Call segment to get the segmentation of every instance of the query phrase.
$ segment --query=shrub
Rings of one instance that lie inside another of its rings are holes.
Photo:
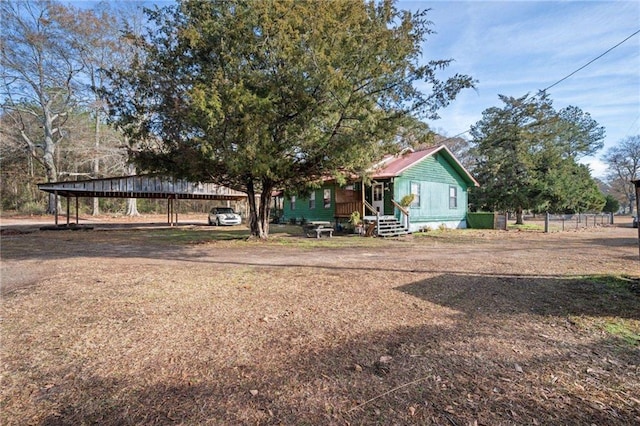
[[[21,205],[19,210],[21,213],[33,215],[41,215],[45,213],[46,209],[44,205],[40,203],[34,201],[30,201]]]

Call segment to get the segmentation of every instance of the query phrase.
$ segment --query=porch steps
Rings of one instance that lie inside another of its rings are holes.
[[[379,224],[378,237],[388,237],[404,235],[409,234],[408,230],[404,227],[402,223],[397,220],[394,216],[379,216]]]

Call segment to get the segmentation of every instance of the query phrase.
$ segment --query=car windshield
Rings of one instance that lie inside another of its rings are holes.
[[[233,214],[234,212],[232,208],[218,208],[216,211],[216,213],[221,214]]]

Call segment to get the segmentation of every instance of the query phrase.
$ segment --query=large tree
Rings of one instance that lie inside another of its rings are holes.
[[[99,16],[91,10],[77,9],[54,1],[44,0],[22,1],[7,0],[0,2],[3,28],[0,59],[2,102],[4,117],[11,120],[7,132],[18,134],[27,152],[44,168],[46,181],[55,182],[59,177],[59,148],[70,133],[70,117],[88,109],[97,110],[92,86],[97,86],[97,68],[104,64],[104,53],[114,48],[104,37],[108,32],[113,33],[114,21],[105,13]],[[53,196],[49,198],[48,212],[53,213],[57,208]],[[99,143],[100,135],[97,127],[91,142],[94,146]],[[96,111],[93,124],[98,125],[100,118]]]
[[[119,89],[108,94],[114,116],[123,128],[128,130],[133,141],[152,141],[138,156],[138,163],[146,169],[165,172],[193,179],[217,182],[247,192],[250,205],[251,235],[267,239],[271,193],[274,188],[301,189],[323,177],[332,175],[340,180],[353,173],[362,174],[376,157],[389,149],[408,114],[435,119],[438,109],[447,105],[462,89],[474,85],[471,77],[459,75],[440,81],[435,73],[448,65],[450,60],[423,61],[420,47],[431,30],[426,11],[414,13],[398,10],[391,1],[371,2],[344,0],[328,2],[284,1],[198,1],[184,0],[177,5],[149,12],[154,21],[146,37],[137,40],[143,51],[129,71],[114,74],[119,80]],[[418,81],[424,82],[428,93],[415,88]]]
[[[472,202],[476,208],[483,209],[512,211],[516,213],[516,223],[523,224],[523,210],[576,212],[590,210],[599,210],[605,203],[587,167],[577,164],[577,158],[598,149],[604,136],[604,130],[585,113],[581,112],[576,106],[556,112],[550,99],[544,92],[534,96],[525,96],[518,98],[499,96],[505,106],[489,108],[483,112],[483,119],[471,128],[476,164],[473,170],[480,187],[473,190],[471,194]]]
[[[640,179],[640,135],[634,135],[621,140],[617,145],[608,149],[602,159],[609,167],[609,171],[607,175],[611,191],[618,196],[619,200],[624,202],[628,206],[630,214],[634,212],[635,191],[635,185],[630,181]]]
[[[56,149],[63,137],[62,128],[74,104],[73,94],[75,81],[74,77],[79,73],[81,67],[76,60],[66,32],[60,22],[66,11],[54,3],[48,1],[28,2],[6,1],[0,3],[3,25],[0,61],[2,72],[3,108],[13,120],[13,124],[19,131],[23,141],[34,158],[44,166],[48,182],[55,182],[58,176],[55,158]],[[41,132],[36,135],[30,134],[27,124],[32,116],[39,121]],[[48,211],[53,212],[58,207],[50,201]]]

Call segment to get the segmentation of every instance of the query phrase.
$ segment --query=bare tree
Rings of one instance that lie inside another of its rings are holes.
[[[3,110],[13,112],[9,115],[33,158],[44,166],[47,181],[54,182],[59,178],[55,159],[57,147],[64,137],[63,127],[75,105],[74,94],[77,88],[76,77],[82,72],[83,66],[78,60],[69,31],[63,24],[69,15],[67,9],[56,3],[44,0],[31,2],[11,1],[0,2],[0,8],[3,18],[3,26],[0,63],[2,70],[2,86]],[[28,127],[28,117],[34,117],[39,121],[40,130],[34,134]],[[47,211],[52,214],[58,208],[51,196]]]
[[[33,160],[42,165],[47,182],[55,182],[63,176],[99,177],[106,172],[121,174],[127,170],[126,160],[127,154],[122,138],[104,124],[106,120],[105,108],[97,89],[104,85],[104,74],[100,71],[109,66],[126,63],[128,53],[120,41],[120,25],[107,3],[97,4],[94,9],[79,9],[49,0],[22,1],[9,0],[0,2],[3,24],[0,61],[2,86],[1,95],[4,122],[9,124],[11,134],[18,135],[25,149]],[[47,211],[53,214],[58,207],[50,196]],[[93,214],[99,213],[98,199],[93,202]],[[87,119],[93,120],[92,130],[88,132]],[[86,168],[89,157],[91,166]]]
[[[87,110],[91,112],[93,124],[92,140],[93,152],[91,177],[96,178],[102,177],[101,166],[107,167],[105,155],[113,154],[111,147],[102,147],[103,130],[106,119],[106,106],[99,93],[99,88],[105,84],[104,68],[121,65],[126,61],[126,47],[119,42],[121,28],[117,21],[116,12],[111,10],[109,2],[98,3],[92,10],[69,7],[71,20],[70,24],[76,29],[78,57],[84,67],[85,80],[87,83],[81,100]],[[99,198],[93,198],[92,215],[99,215]],[[121,148],[118,153],[123,155]]]
[[[609,167],[609,172],[607,176],[609,184],[614,195],[618,195],[619,200],[628,206],[631,214],[633,214],[635,198],[635,185],[630,181],[640,179],[640,135],[636,135],[625,138],[616,146],[609,148],[603,158],[603,161],[607,163]]]

